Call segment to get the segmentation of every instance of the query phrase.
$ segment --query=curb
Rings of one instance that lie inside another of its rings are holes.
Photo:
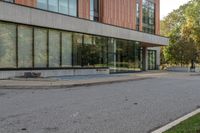
[[[0,89],[32,89],[30,88],[35,89],[54,89],[58,88],[56,89],[68,88],[79,87],[84,86],[88,86],[103,85],[108,84],[119,83],[123,82],[136,81],[150,79],[154,78],[152,77],[139,77],[141,78],[127,79],[122,79],[107,81],[100,81],[94,82],[78,83],[73,84],[61,85],[63,84],[59,85],[48,85],[36,86],[32,85],[28,86],[18,85],[20,86],[16,85],[12,85],[14,86],[10,85],[11,86],[7,85],[9,86],[6,85],[2,85],[2,87],[0,84]]]
[[[198,109],[197,109],[194,111],[176,120],[158,129],[150,133],[162,133],[170,129],[184,121],[192,117],[193,116],[198,115],[196,114],[200,113],[200,108]]]

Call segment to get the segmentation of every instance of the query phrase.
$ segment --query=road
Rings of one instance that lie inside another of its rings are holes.
[[[35,89],[37,90],[31,89],[30,90],[24,89],[18,90],[0,89],[0,133],[147,133],[156,128],[172,121],[194,110],[198,107],[200,107],[200,76],[177,76],[177,74],[170,74],[165,76],[156,76],[151,79],[136,81],[110,84],[94,86],[89,86],[66,89]]]

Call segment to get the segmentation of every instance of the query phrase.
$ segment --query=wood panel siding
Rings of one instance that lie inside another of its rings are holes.
[[[156,11],[155,16],[156,14],[155,18],[156,17],[155,21],[155,25],[156,29],[155,30],[155,34],[161,35],[160,34],[160,0],[155,0],[156,7]]]
[[[143,9],[142,11],[143,7],[143,0],[140,0],[140,22],[139,26],[140,24],[139,31],[143,31]]]
[[[133,29],[135,29],[136,25],[136,0],[102,0],[101,5],[101,18],[101,22],[109,24],[123,27]]]
[[[90,19],[90,0],[78,0],[78,14],[79,18]]]
[[[36,7],[36,0],[15,0],[15,3],[18,4],[24,5],[32,7]]]

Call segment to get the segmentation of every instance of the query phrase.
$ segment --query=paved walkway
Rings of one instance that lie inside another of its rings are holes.
[[[108,84],[118,82],[132,81],[153,78],[153,76],[164,75],[168,74],[165,72],[155,71],[151,71],[153,72],[136,73],[128,74],[119,74],[103,75],[83,76],[66,76],[60,77],[40,78],[34,78],[36,79],[31,78],[25,79],[27,78],[18,78],[7,80],[0,80],[0,88],[31,88],[29,87],[39,88],[43,87],[46,88],[65,87],[85,86],[89,85]]]
[[[123,82],[119,83],[93,86],[85,86],[73,88],[59,89],[38,89],[33,88],[27,89],[0,89],[0,133],[147,133],[176,119],[200,107],[200,75],[191,75],[188,73],[140,73],[138,74],[132,74],[141,77],[153,77],[153,78],[131,82]],[[125,75],[121,77],[126,77]]]

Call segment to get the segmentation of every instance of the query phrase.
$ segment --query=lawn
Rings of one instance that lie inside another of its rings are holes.
[[[169,130],[163,133],[200,133],[200,114],[198,114],[192,117],[187,120],[184,121],[178,125]]]

